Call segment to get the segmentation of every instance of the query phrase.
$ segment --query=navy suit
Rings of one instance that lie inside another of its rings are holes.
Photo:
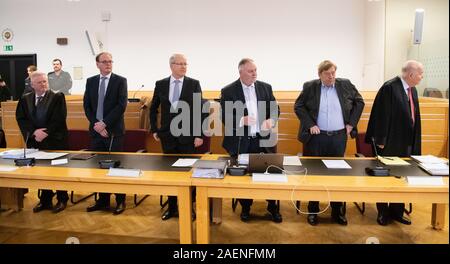
[[[106,129],[109,135],[109,138],[104,138],[93,129],[95,123],[99,121],[96,117],[100,79],[100,75],[98,75],[88,78],[86,82],[86,89],[84,94],[83,103],[85,114],[89,121],[89,129],[92,141],[91,148],[96,151],[109,151],[109,147],[111,142],[111,137],[113,134],[114,138],[111,148],[111,151],[123,151],[123,136],[125,132],[124,115],[127,104],[127,79],[116,74],[112,73],[107,86],[103,106],[103,121],[106,125]],[[109,204],[109,193],[100,193],[99,202]],[[125,194],[116,194],[116,201],[118,204],[125,201]]]

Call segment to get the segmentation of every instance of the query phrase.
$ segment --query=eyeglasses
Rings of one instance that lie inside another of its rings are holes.
[[[179,66],[186,66],[189,64],[185,63],[171,63]]]
[[[107,64],[111,64],[114,62],[111,60],[109,61],[101,61],[98,63]]]

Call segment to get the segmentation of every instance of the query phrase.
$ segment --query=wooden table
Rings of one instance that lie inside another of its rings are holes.
[[[404,177],[400,179],[393,177],[374,177],[366,176],[362,173],[358,176],[309,175],[308,176],[296,175],[288,176],[288,183],[253,183],[251,176],[227,176],[223,179],[192,179],[192,185],[196,187],[196,210],[197,216],[196,225],[197,243],[205,244],[210,242],[209,206],[210,208],[209,198],[241,198],[287,200],[347,201],[358,202],[419,202],[432,203],[432,210],[431,223],[434,229],[442,229],[445,223],[446,211],[446,206],[449,202],[449,185],[448,177],[444,177],[444,186],[409,186]]]
[[[125,177],[112,177],[106,175],[108,170],[92,168],[81,168],[48,166],[36,166],[32,167],[21,167],[12,172],[0,172],[0,187],[25,188],[47,189],[60,190],[70,190],[84,192],[98,192],[121,193],[178,196],[180,239],[180,243],[185,244],[189,244],[193,242],[192,220],[191,215],[192,210],[191,191],[191,172],[169,171],[142,171],[142,176],[137,178]],[[123,155],[138,155],[133,153],[119,153]],[[162,155],[160,154],[137,154],[140,155]]]

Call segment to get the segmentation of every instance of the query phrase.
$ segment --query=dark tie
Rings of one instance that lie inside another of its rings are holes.
[[[174,107],[175,107],[177,102],[178,102],[180,95],[180,82],[182,81],[178,80],[174,80],[175,84],[173,91],[171,102],[173,106]]]
[[[414,103],[412,95],[412,87],[409,87],[408,89],[409,105],[410,103],[411,116],[413,124],[414,126],[415,120],[415,110]]]
[[[108,77],[101,77],[100,87],[99,88],[98,101],[96,115],[97,120],[102,121],[103,119],[103,111],[105,92],[106,88],[105,81],[107,78]]]
[[[38,105],[42,102],[43,98],[43,96],[37,96],[37,100],[36,107]]]

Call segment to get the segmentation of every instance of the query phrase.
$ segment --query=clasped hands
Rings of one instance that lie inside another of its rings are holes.
[[[263,121],[261,125],[261,130],[264,131],[271,130],[269,129],[273,128],[275,124],[273,119],[267,119]],[[243,125],[247,126],[251,126],[256,124],[256,118],[255,118],[251,116],[245,116],[241,119],[243,120]]]
[[[106,129],[106,125],[103,121],[99,121],[95,123],[93,129],[103,137],[108,139],[109,135]]]

